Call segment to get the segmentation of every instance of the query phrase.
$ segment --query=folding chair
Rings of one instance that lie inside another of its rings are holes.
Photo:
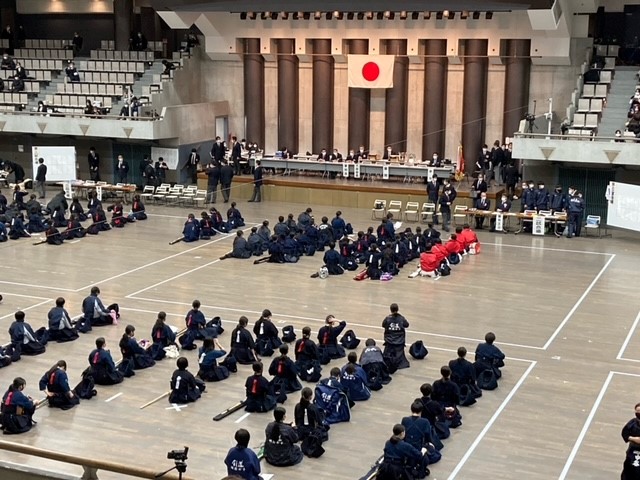
[[[200,190],[200,189],[196,191],[196,195],[193,199],[194,206],[198,207],[201,203],[204,207],[204,205],[206,201],[207,194],[207,190]]]
[[[591,230],[596,229],[598,233],[598,238],[602,238],[601,225],[601,217],[596,215],[588,215],[584,226],[585,230],[585,236],[588,236],[588,231]],[[605,236],[608,236],[608,234],[605,226]]]
[[[152,197],[154,201],[154,204],[166,199],[165,198],[166,196],[169,192],[170,185],[166,184],[161,184],[156,190]]]
[[[183,195],[184,185],[175,185],[174,187],[170,188],[168,193],[165,196],[165,201],[168,206],[170,202],[177,205],[179,202],[179,198]]]
[[[372,219],[379,218],[383,218],[386,213],[386,207],[387,203],[386,200],[376,199],[374,202],[374,206],[372,210]],[[381,213],[381,217],[376,216]]]
[[[149,200],[153,199],[153,196],[155,192],[155,188],[152,185],[148,185],[144,187],[143,192],[140,196],[141,196],[141,198],[145,200]]]
[[[401,201],[391,200],[389,203],[387,210],[387,213],[391,213],[395,215],[393,216],[399,220],[400,220],[402,215],[402,203]]]
[[[455,205],[454,209],[453,218],[453,222],[456,226],[458,224],[457,221],[460,217],[463,220],[462,223],[466,223],[468,207],[464,205]]]
[[[197,193],[197,186],[191,185],[184,189],[183,193],[179,198],[179,203],[185,205],[188,203],[192,205],[196,205],[195,204],[194,200]]]
[[[429,223],[430,219],[432,219],[436,211],[436,205],[433,203],[430,203],[426,202],[422,204],[422,209],[420,213],[422,222],[427,223]]]
[[[405,207],[404,214],[405,220],[409,221],[409,216],[413,216],[413,221],[418,222],[420,217],[420,212],[419,210],[420,206],[418,202],[407,202]]]

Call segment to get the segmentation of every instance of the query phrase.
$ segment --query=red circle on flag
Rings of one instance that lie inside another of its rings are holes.
[[[362,69],[362,74],[365,80],[372,82],[378,79],[380,73],[380,69],[377,63],[371,62],[367,62]]]

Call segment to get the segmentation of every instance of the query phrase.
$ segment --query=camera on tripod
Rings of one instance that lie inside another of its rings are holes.
[[[536,118],[535,115],[528,113],[526,113],[524,117],[524,121],[525,120],[529,122],[534,122]]]
[[[173,450],[168,452],[167,454],[167,458],[169,459],[173,459],[176,463],[180,462],[184,462],[188,459],[188,455],[189,447],[185,446],[184,449],[180,450]]]

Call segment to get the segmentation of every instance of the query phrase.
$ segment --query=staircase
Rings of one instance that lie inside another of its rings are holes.
[[[40,93],[29,99],[27,106],[27,110],[31,111],[37,109],[38,103],[40,101],[46,102],[47,95],[52,95],[58,93],[58,84],[64,83],[66,76],[63,71],[58,73],[54,72],[51,73],[51,81],[44,88],[42,87],[43,83],[41,83]]]
[[[133,85],[133,95],[142,101],[144,106],[143,110],[146,111],[153,107],[150,103],[150,96],[147,92],[151,87],[151,85],[159,85],[161,82],[159,78],[164,69],[161,60],[156,60],[150,67],[146,68],[144,73],[141,77],[137,79]],[[111,113],[117,115],[124,104],[124,99],[122,98],[114,101]]]
[[[602,117],[598,127],[598,136],[613,137],[616,130],[620,130],[624,132],[626,123],[630,97],[634,94],[636,86],[639,82],[636,76],[638,69],[637,67],[616,67],[615,74],[607,98],[606,108],[604,108]]]

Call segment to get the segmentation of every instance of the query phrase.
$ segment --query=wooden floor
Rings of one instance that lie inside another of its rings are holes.
[[[34,328],[43,325],[56,296],[65,296],[71,315],[79,314],[81,303],[92,285],[100,285],[105,303],[118,302],[123,310],[119,326],[98,328],[70,344],[49,344],[46,354],[24,360],[0,371],[2,392],[16,375],[26,377],[28,393],[38,399],[37,383],[42,373],[61,357],[67,360],[72,384],[78,381],[96,337],[105,336],[113,353],[127,323],[137,326],[137,338],[147,338],[158,311],[166,311],[171,324],[181,327],[192,299],[200,298],[206,317],[222,316],[226,331],[220,342],[229,345],[229,334],[240,314],[255,322],[263,308],[270,308],[277,326],[294,325],[298,334],[306,324],[316,331],[328,313],[347,321],[361,339],[382,337],[380,324],[394,301],[411,324],[408,342],[423,339],[431,352],[425,361],[411,361],[411,368],[395,374],[392,383],[353,410],[351,423],[333,426],[323,458],[307,459],[294,468],[279,469],[263,464],[263,470],[280,479],[324,478],[352,480],[364,474],[379,455],[392,427],[406,415],[421,383],[437,379],[439,368],[453,358],[458,345],[472,350],[488,330],[494,331],[508,358],[499,389],[485,394],[475,406],[462,409],[463,424],[445,443],[442,461],[431,468],[431,479],[609,479],[618,477],[625,449],[619,433],[623,424],[632,416],[640,387],[640,332],[636,330],[640,301],[637,293],[640,247],[637,235],[618,231],[609,239],[565,239],[479,233],[484,248],[481,255],[467,258],[441,281],[406,277],[414,266],[408,266],[391,282],[353,281],[350,275],[322,280],[308,277],[322,264],[319,254],[293,265],[253,265],[252,261],[217,259],[231,248],[232,236],[217,236],[211,241],[169,246],[168,241],[178,237],[188,209],[148,206],[149,220],[54,248],[24,240],[1,243],[0,290],[4,297],[0,314],[6,332],[16,309],[23,309]],[[225,382],[210,384],[202,399],[177,412],[164,400],[142,411],[139,407],[167,390],[174,362],[167,359],[114,387],[98,387],[98,396],[67,412],[45,408],[36,413],[37,427],[27,434],[4,439],[96,458],[130,463],[163,471],[172,465],[165,452],[189,445],[188,475],[193,479],[213,479],[225,476],[223,460],[238,427],[250,429],[252,447],[262,443],[270,414],[245,415],[242,410],[215,424],[212,417],[244,397],[243,384],[251,368],[245,366]],[[297,216],[307,205],[276,203],[250,204],[237,200],[249,226],[292,212]],[[21,462],[79,475],[78,468],[0,452],[0,460]],[[369,209],[343,209],[343,216],[359,230],[371,224]],[[335,213],[335,208],[313,206],[316,218]],[[185,352],[195,373],[198,364],[195,351]],[[291,395],[285,405],[291,418],[297,395]],[[3,344],[9,334],[0,332]]]

